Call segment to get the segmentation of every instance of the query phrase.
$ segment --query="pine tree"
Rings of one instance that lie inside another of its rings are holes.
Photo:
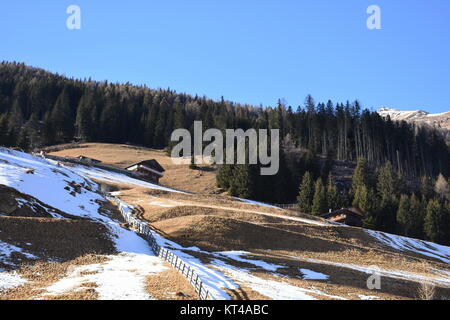
[[[77,132],[78,138],[84,141],[92,141],[94,134],[94,127],[95,125],[93,121],[93,111],[95,108],[94,96],[90,93],[86,93],[88,94],[83,95],[79,103],[77,111],[76,123],[75,124],[77,128]]]
[[[73,135],[74,122],[72,116],[72,110],[70,105],[70,101],[68,92],[65,88],[59,96],[52,111],[50,115],[50,119],[55,135],[55,142],[67,142]]]
[[[379,169],[377,176],[377,190],[379,197],[383,200],[391,199],[396,197],[399,191],[397,183],[397,179],[391,164],[388,160],[384,166]]]
[[[8,116],[8,140],[11,146],[12,145],[17,145],[17,141],[19,137],[22,127],[24,121],[22,111],[19,104],[17,100],[16,100],[13,105],[12,109]]]
[[[0,146],[4,146],[8,147],[11,146],[10,139],[9,141],[8,122],[8,115],[6,114],[0,114]]]
[[[229,190],[233,176],[234,165],[233,165],[224,164],[219,167],[218,173],[216,177],[217,186],[226,190]]]
[[[18,136],[18,138],[16,144],[19,148],[27,152],[30,146],[30,142],[28,136],[28,134],[26,128],[23,128],[20,132]]]
[[[252,199],[254,196],[254,191],[255,183],[254,185],[255,178],[253,170],[251,165],[245,164],[240,165],[236,165],[234,172],[234,177],[232,181],[232,185],[230,189],[233,191],[231,195],[246,199]]]
[[[413,193],[410,198],[410,210],[408,222],[406,231],[405,235],[416,238],[424,238],[424,220],[426,208],[418,198]]]
[[[35,112],[34,112],[24,126],[25,129],[27,133],[28,145],[29,148],[33,150],[42,146],[42,139],[40,136],[41,130],[37,115]]]
[[[327,201],[326,189],[324,187],[321,178],[318,178],[315,184],[315,188],[313,200],[312,210],[312,214],[318,216],[327,212],[328,212]]]
[[[386,232],[395,232],[397,220],[396,217],[398,206],[398,187],[397,189],[398,182],[397,177],[393,170],[391,163],[388,161],[384,166],[379,169],[377,176],[377,193],[380,200],[380,205],[376,221],[377,227]]]
[[[311,214],[312,207],[312,203],[314,192],[314,190],[313,181],[311,175],[308,170],[304,175],[302,181],[301,186],[300,184],[299,194],[297,198],[297,201],[301,212],[309,214],[310,212]]]
[[[399,206],[397,212],[397,220],[399,227],[400,231],[405,235],[409,235],[409,231],[411,223],[411,207],[410,198],[408,195],[402,194],[399,202]]]
[[[327,202],[328,208],[333,210],[338,209],[342,206],[341,200],[337,188],[333,182],[333,177],[329,174],[328,179],[326,192],[327,196]]]
[[[433,195],[433,189],[431,183],[430,178],[424,175],[423,175],[420,180],[420,192],[421,196],[427,199],[431,198]]]
[[[431,241],[444,244],[448,243],[448,233],[449,214],[447,210],[442,203],[435,199],[431,199],[428,203],[426,211],[425,222],[424,228],[427,238]]]
[[[352,187],[353,193],[358,187],[365,186],[369,188],[370,188],[371,184],[371,174],[370,169],[367,162],[365,158],[358,158],[357,165],[354,172],[352,179]]]

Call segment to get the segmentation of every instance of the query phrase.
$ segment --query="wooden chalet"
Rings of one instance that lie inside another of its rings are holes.
[[[342,209],[331,211],[328,213],[321,216],[328,220],[344,224],[351,226],[360,227],[364,224],[362,221],[365,216],[363,212],[356,208],[342,208]]]
[[[153,159],[149,160],[145,160],[134,164],[126,168],[127,171],[131,172],[133,176],[142,179],[147,180],[150,182],[158,184],[160,177],[161,179],[164,175],[165,170],[156,160]]]

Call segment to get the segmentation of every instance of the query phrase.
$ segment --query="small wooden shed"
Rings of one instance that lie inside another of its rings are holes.
[[[363,218],[365,217],[364,213],[360,210],[356,208],[342,208],[342,209],[331,211],[329,213],[322,215],[322,217],[331,221],[340,223],[345,224],[350,226],[361,227],[363,224]]]
[[[151,160],[146,160],[133,164],[125,169],[131,173],[138,178],[147,180],[153,183],[159,183],[159,179],[164,176],[165,169],[154,159],[149,159]]]

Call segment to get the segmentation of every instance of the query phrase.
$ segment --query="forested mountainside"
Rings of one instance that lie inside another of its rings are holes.
[[[311,96],[307,97],[304,105],[296,107],[283,105],[280,101],[275,108],[238,104],[224,100],[216,101],[207,98],[177,93],[169,89],[150,89],[145,86],[71,79],[36,68],[13,62],[1,62],[0,70],[0,144],[7,146],[19,146],[26,149],[76,140],[108,142],[127,142],[155,148],[164,148],[168,146],[171,132],[177,128],[192,128],[194,120],[202,120],[204,129],[213,128],[280,128],[284,148],[294,147],[307,149],[313,154],[327,155],[331,159],[354,161],[363,156],[371,165],[378,166],[390,161],[395,169],[408,176],[415,177],[426,175],[434,177],[441,173],[448,177],[450,170],[449,149],[439,131],[432,128],[416,127],[412,124],[384,119],[377,113],[362,109],[358,101],[315,103]]]
[[[441,132],[435,128],[384,118],[377,113],[362,109],[358,101],[316,103],[310,95],[306,97],[304,105],[294,108],[279,102],[276,107],[257,107],[223,100],[215,101],[207,98],[177,93],[169,89],[151,89],[145,86],[72,79],[18,63],[3,62],[0,66],[0,145],[17,146],[26,150],[35,150],[44,146],[74,141],[128,143],[160,149],[170,147],[169,138],[175,128],[186,128],[192,131],[194,120],[203,120],[203,128],[279,129],[282,140],[282,151],[280,155],[280,171],[274,176],[259,176],[258,165],[225,165],[220,167],[217,176],[218,185],[234,196],[274,203],[290,203],[298,201],[302,212],[318,215],[333,209],[349,206],[358,207],[366,213],[365,226],[372,228],[424,238],[448,244],[450,225],[448,181],[450,170],[450,151]],[[357,161],[351,189],[337,190],[331,174],[335,161]]]

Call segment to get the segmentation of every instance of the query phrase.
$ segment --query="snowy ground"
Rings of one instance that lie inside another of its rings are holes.
[[[69,273],[66,277],[55,283],[46,289],[48,291],[43,295],[59,295],[75,291],[86,289],[85,283],[96,283],[95,290],[99,296],[99,300],[148,300],[152,298],[145,290],[146,277],[163,271],[167,269],[158,257],[147,254],[125,253],[120,254],[108,257],[108,261],[101,264],[94,264],[77,267]]]
[[[444,270],[439,270],[435,271],[436,276],[427,276],[413,273],[405,271],[395,270],[389,270],[380,268],[376,266],[364,266],[352,264],[340,263],[323,260],[314,259],[308,258],[303,258],[295,256],[290,257],[296,260],[322,265],[328,265],[343,268],[350,269],[368,274],[372,274],[376,273],[381,276],[400,279],[418,282],[419,283],[427,282],[428,283],[434,283],[441,286],[450,287],[450,278],[447,276],[445,276]]]
[[[185,193],[174,189],[168,188],[130,177],[126,175],[122,174],[116,172],[108,171],[98,168],[79,165],[69,167],[74,171],[84,176],[100,181],[112,183],[118,183],[132,185],[138,187],[144,187],[152,189],[160,190],[179,193]]]
[[[174,192],[179,191],[155,185],[120,174],[99,169],[80,166],[71,167],[61,166],[56,163],[0,147],[0,183],[14,188],[66,213],[100,222],[108,227],[119,254],[110,256],[105,263],[76,267],[63,278],[47,288],[47,294],[56,295],[82,289],[84,283],[94,282],[100,299],[152,299],[143,286],[145,277],[165,270],[162,260],[154,256],[146,240],[138,236],[135,232],[122,228],[118,222],[100,213],[100,202],[107,200],[97,191],[98,185],[89,179],[127,184]],[[286,278],[277,274],[277,270],[284,267],[251,258],[251,253],[243,251],[206,252],[195,247],[185,248],[154,233],[155,238],[160,245],[171,250],[195,270],[215,299],[231,299],[226,290],[236,290],[242,284],[267,297],[274,299],[314,299],[316,295],[339,299],[343,297],[329,295],[313,287],[303,288],[290,284]],[[367,231],[377,240],[396,249],[404,251],[414,251],[438,259],[446,263],[450,262],[450,248],[422,241],[375,232]],[[450,281],[446,270],[437,270],[435,278],[396,270],[378,270],[381,275],[422,282],[429,281],[450,287]],[[0,291],[24,284],[26,280],[14,273],[5,273],[0,271]],[[293,257],[310,263],[327,264],[352,269],[367,273],[373,273],[372,268],[360,266]],[[0,241],[0,259],[6,262],[14,251],[27,255],[26,250]],[[329,276],[310,269],[299,269],[300,278],[306,280],[326,280]],[[324,222],[295,217],[265,213],[260,213],[317,225],[330,225]],[[193,256],[194,252],[211,256],[211,262],[208,266]],[[265,270],[271,279],[266,279],[256,276],[254,270]],[[248,264],[249,268],[238,268],[229,263],[233,261]],[[268,205],[243,199],[238,200],[257,205]],[[360,298],[373,299],[377,297],[363,296]]]
[[[11,258],[13,253],[18,253],[22,255],[28,259],[39,259],[36,256],[28,252],[22,248],[0,241],[0,258],[2,263],[6,265],[11,265],[11,266],[15,265],[12,262]]]
[[[100,297],[108,299],[122,298],[129,299],[150,298],[144,291],[144,276],[165,270],[162,260],[155,256],[146,241],[134,232],[121,227],[120,223],[100,213],[100,201],[107,201],[97,190],[99,186],[90,180],[87,176],[83,176],[64,166],[20,152],[7,149],[0,147],[0,184],[9,186],[38,199],[48,205],[72,215],[90,219],[103,224],[109,228],[111,236],[120,255],[110,257],[109,261],[103,264],[80,267],[48,289],[50,293],[55,293],[79,287],[88,280],[97,284],[97,291]],[[0,277],[0,288],[5,289],[10,288],[26,283],[17,274],[1,272]],[[6,263],[13,252],[18,252],[29,258],[36,258],[24,250],[0,241],[0,259]],[[82,271],[90,271],[90,275],[81,276]]]
[[[221,300],[227,300],[231,298],[225,290],[234,290],[239,289],[240,283],[265,296],[271,299],[280,300],[313,300],[315,299],[311,294],[328,297],[335,299],[345,299],[338,296],[329,295],[313,287],[309,288],[302,288],[293,285],[287,282],[285,277],[276,273],[277,269],[285,267],[282,265],[278,265],[255,259],[248,259],[251,253],[243,251],[209,252],[203,251],[196,247],[183,247],[173,242],[163,238],[155,233],[155,236],[159,244],[171,250],[183,260],[194,268],[210,291],[215,298]],[[328,276],[304,268],[303,275],[310,279],[321,280]],[[211,257],[212,262],[207,266],[187,252],[197,252]],[[270,280],[259,277],[251,272],[258,269],[264,270],[275,279]],[[223,260],[229,261],[242,262],[254,266],[249,268],[239,268],[231,265]]]
[[[414,239],[396,235],[394,235],[377,231],[367,230],[365,231],[380,242],[393,248],[397,250],[404,251],[410,251],[433,258],[440,260],[448,264],[450,263],[450,247],[445,246],[421,240]]]
[[[27,280],[22,278],[20,275],[15,272],[5,272],[0,270],[0,293],[5,290],[13,289],[14,288],[24,284],[28,281]]]

